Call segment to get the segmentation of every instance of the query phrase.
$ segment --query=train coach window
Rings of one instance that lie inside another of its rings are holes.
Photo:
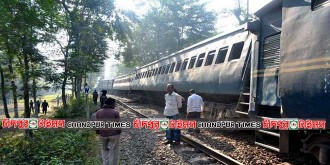
[[[171,65],[170,72],[168,73],[172,73],[174,70],[175,66],[175,62],[174,61]]]
[[[158,74],[159,68],[156,68],[155,71],[154,76],[157,76]]]
[[[166,68],[165,74],[167,74],[169,71],[171,64],[168,64]]]
[[[239,59],[241,55],[244,44],[244,42],[238,42],[240,43],[235,43],[232,47],[229,59],[229,61],[237,59]]]
[[[182,69],[180,70],[185,70],[187,66],[188,62],[189,59],[187,59],[189,58],[185,59],[182,65]]]
[[[180,70],[181,65],[181,61],[178,61],[175,71],[176,72]]]
[[[158,75],[161,73],[162,67],[159,67],[158,70]]]
[[[188,68],[189,69],[193,68],[195,64],[196,58],[196,56],[195,56],[191,57],[191,58]]]
[[[162,68],[162,70],[161,74],[164,74],[166,69],[166,68],[165,64]]]
[[[154,77],[156,75],[158,70],[156,69],[158,68],[155,68],[153,74]]]
[[[223,63],[225,59],[228,49],[228,47],[223,47],[225,48],[220,48],[218,54],[217,58],[215,63],[218,64]]]
[[[330,0],[312,0],[312,4],[311,2],[312,6],[312,10],[316,10],[324,7],[330,5]]]
[[[206,61],[204,66],[207,66],[212,64],[213,62],[213,61],[215,54],[216,50],[211,50],[213,51],[209,51],[207,56]]]
[[[205,54],[206,53],[203,53],[199,55],[196,65],[196,67],[201,67],[204,60]]]

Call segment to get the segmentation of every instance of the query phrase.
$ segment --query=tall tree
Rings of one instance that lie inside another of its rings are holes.
[[[134,66],[144,64],[168,55],[183,48],[198,42],[211,36],[215,33],[215,22],[216,16],[214,12],[205,11],[205,3],[201,3],[197,0],[158,0],[142,20],[141,23],[134,27],[134,39],[129,44],[125,45],[123,53],[117,56],[117,60],[122,56],[123,62],[128,66]]]
[[[0,2],[0,8],[1,14],[5,16],[5,18],[1,18],[1,22],[5,22],[5,30],[0,32],[2,40],[4,38],[12,42],[7,43],[13,43],[17,48],[15,53],[20,64],[22,66],[19,70],[20,76],[22,77],[23,85],[24,111],[24,117],[29,118],[30,116],[29,101],[30,91],[31,87],[29,83],[31,74],[30,65],[33,65],[33,60],[38,55],[38,51],[36,47],[37,44],[44,41],[41,37],[46,33],[44,32],[52,31],[54,28],[53,24],[58,12],[57,8],[58,4],[54,1],[48,0],[4,0]],[[32,136],[32,132],[26,130],[27,136]]]
[[[2,64],[0,63],[0,86],[2,98],[3,105],[4,107],[4,111],[6,118],[10,118],[10,117],[7,104],[6,92],[5,85],[5,81],[3,68],[1,66]]]
[[[64,71],[62,75],[63,79],[62,86],[62,97],[63,105],[66,106],[65,92],[67,81],[70,77],[73,82],[76,95],[79,99],[82,83],[82,79],[87,72],[97,72],[102,64],[104,59],[106,58],[107,44],[106,39],[109,38],[111,39],[125,42],[127,40],[129,29],[126,22],[116,10],[114,4],[113,0],[93,0],[89,1],[79,0],[62,0],[61,3],[65,15],[64,19],[65,24],[64,29],[69,37],[66,44],[61,44],[62,52],[64,56],[63,63]]]
[[[229,15],[234,15],[238,23],[238,25],[242,25],[248,21],[248,19],[252,17],[251,13],[250,15],[249,12],[249,5],[248,7],[249,0],[235,0],[235,4],[233,8],[229,9],[225,9],[221,10],[220,15],[224,16],[225,17]]]

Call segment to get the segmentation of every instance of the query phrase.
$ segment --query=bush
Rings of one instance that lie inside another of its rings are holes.
[[[0,138],[0,162],[3,162],[5,164],[70,164],[84,164],[86,161],[93,146],[90,142],[95,137],[95,133],[92,131],[82,131],[48,130],[38,130],[34,132],[34,138],[16,137],[8,136]]]
[[[54,107],[55,111],[53,118],[73,118],[86,117],[86,101],[83,99],[74,99],[76,100],[72,100],[68,105],[67,109],[66,110],[63,106],[59,108],[55,108]],[[94,107],[95,107],[91,99],[89,99],[89,102],[90,112],[94,111]]]

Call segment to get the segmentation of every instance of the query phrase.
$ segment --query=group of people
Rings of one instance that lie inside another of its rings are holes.
[[[33,100],[30,100],[30,112],[37,114],[41,113],[40,112],[40,105],[42,108],[42,113],[46,115],[47,114],[47,110],[49,107],[49,105],[47,101],[45,99],[44,102],[41,103],[41,99],[40,99],[36,101],[36,111],[33,110],[35,109]]]
[[[121,130],[100,130],[96,131],[102,144],[102,159],[104,165],[110,164],[114,164],[114,165],[118,163],[119,145]],[[166,90],[167,88],[167,94],[165,94],[165,103],[164,114],[166,118],[173,119],[175,120],[179,118],[179,108],[181,108],[184,98],[176,92],[173,84],[168,84]],[[91,116],[93,120],[103,120],[107,119],[116,120],[120,120],[119,112],[115,110],[115,100],[112,98],[106,98],[106,92],[105,90],[100,98],[101,108]],[[190,89],[190,95],[187,101],[187,119],[196,119],[200,118],[203,107],[203,100],[201,96],[197,95],[194,89]],[[163,144],[169,144],[180,145],[180,130],[176,129],[167,129],[166,132],[166,140]],[[93,96],[94,103],[97,104],[97,100],[98,96],[96,91],[94,91]],[[195,133],[199,133],[199,130],[194,130]]]
[[[107,95],[107,91],[106,90],[102,90],[101,93],[102,93],[100,97],[100,108],[102,108],[105,103],[105,102],[107,98],[106,93]],[[97,105],[98,93],[96,90],[94,90],[93,95],[93,102],[96,106]]]

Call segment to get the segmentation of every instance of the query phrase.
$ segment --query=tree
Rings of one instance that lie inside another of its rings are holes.
[[[236,19],[237,20],[239,25],[242,25],[248,21],[248,19],[252,17],[252,15],[247,15],[249,11],[248,9],[249,5],[248,7],[249,0],[236,0],[234,8],[230,9],[221,10],[220,15],[226,16],[230,15],[234,15]]]
[[[65,45],[59,42],[64,58],[62,61],[64,69],[62,76],[63,79],[62,84],[62,101],[64,106],[66,107],[65,89],[66,87],[67,81],[70,77],[73,84],[73,88],[78,99],[80,96],[80,90],[82,86],[82,79],[87,72],[97,72],[102,64],[104,59],[106,58],[107,44],[106,39],[108,38],[124,42],[127,40],[129,29],[126,24],[115,9],[113,0],[93,0],[89,1],[77,0],[71,1],[62,0],[61,3],[64,13],[64,24],[63,28],[66,32],[68,36],[68,41]]]
[[[201,3],[196,0],[183,0],[179,1],[173,0],[158,0],[151,9],[141,21],[141,22],[134,27],[134,38],[129,44],[125,45],[124,50],[117,58],[118,60],[121,55],[123,58],[123,62],[130,67],[147,63],[165,56],[198,42],[211,36],[216,32],[214,27],[216,16],[214,13],[205,10],[205,3]]]
[[[6,118],[10,118],[10,117],[7,105],[6,92],[5,87],[5,83],[4,72],[1,66],[2,65],[0,62],[0,86],[2,98],[4,109],[4,111]]]
[[[47,0],[5,0],[0,2],[0,11],[3,17],[0,19],[2,24],[3,29],[0,33],[1,37],[0,36],[1,41],[5,41],[7,48],[5,49],[9,58],[9,70],[14,68],[10,69],[12,62],[12,57],[16,56],[20,66],[17,70],[21,78],[23,83],[24,113],[24,117],[28,118],[30,117],[29,100],[31,85],[29,84],[31,75],[34,73],[34,67],[37,63],[42,62],[36,46],[39,43],[44,42],[43,36],[49,32],[51,33],[55,31],[54,24],[54,20],[56,20],[58,11],[58,5],[55,1]],[[26,135],[30,137],[32,136],[32,132],[27,130]],[[38,77],[42,75],[34,75]]]

